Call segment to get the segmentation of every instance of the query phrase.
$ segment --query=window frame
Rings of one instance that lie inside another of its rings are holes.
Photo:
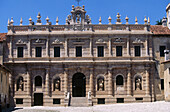
[[[162,57],[166,57],[165,56],[164,50],[166,50],[167,46],[166,48],[166,45],[160,45],[159,47],[159,51],[160,55],[158,56]],[[165,49],[162,51],[161,52],[161,47],[165,47]],[[163,56],[162,54],[163,51]]]
[[[42,57],[42,47],[35,47],[35,57]],[[38,54],[37,49],[37,48],[41,48],[40,52],[41,50],[40,56],[38,56],[37,52]]]
[[[75,57],[83,57],[83,47],[81,46],[75,46]],[[81,48],[81,53],[80,54],[82,55],[78,55],[77,50],[78,52],[77,48]]]
[[[17,48],[17,58],[23,58],[24,56],[24,47],[20,46],[18,47]],[[22,54],[19,52],[19,48],[22,48]],[[19,55],[21,54],[21,56]]]
[[[122,57],[123,55],[123,46],[116,46],[116,57]],[[117,55],[120,53],[118,53],[119,49],[117,48],[121,48],[121,55]]]
[[[60,46],[55,46],[54,49],[54,57],[61,57],[61,50]],[[59,53],[57,52],[59,49]],[[58,50],[57,51],[57,49],[58,49]]]
[[[139,45],[135,45],[134,48],[134,56],[137,57],[141,57],[141,46]],[[138,50],[139,55],[136,54],[136,49],[137,51],[136,47],[139,47],[139,52]]]
[[[105,53],[104,54],[105,50],[104,52],[104,46],[98,46],[97,47],[97,57],[104,57],[104,55]],[[101,47],[103,49],[102,53],[103,55],[99,56],[99,47]]]

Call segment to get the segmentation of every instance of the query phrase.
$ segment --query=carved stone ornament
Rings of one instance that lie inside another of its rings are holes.
[[[142,41],[138,38],[137,38],[132,42],[135,43],[142,43]]]
[[[16,44],[18,45],[22,45],[26,44],[23,40],[19,39]]]
[[[40,39],[36,39],[34,42],[34,44],[44,44],[45,43],[44,40]]]
[[[55,91],[59,91],[60,89],[60,80],[59,79],[55,81]]]
[[[62,44],[62,41],[61,43],[59,39],[55,39],[53,43],[52,41],[52,44]]]
[[[116,38],[114,42],[115,43],[126,43],[123,41],[124,40],[120,38]]]
[[[107,42],[103,41],[105,40],[101,38],[97,40],[96,43],[98,44],[102,44],[103,42],[103,44]]]
[[[34,42],[39,43],[41,43],[41,41],[42,40],[38,39]]]
[[[24,83],[20,77],[19,82],[19,86],[18,84],[19,88],[18,91],[22,91],[23,89],[23,85]]]

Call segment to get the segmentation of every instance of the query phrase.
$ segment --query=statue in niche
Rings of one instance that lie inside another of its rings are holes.
[[[136,80],[136,90],[141,90],[141,80],[142,79],[138,78]]]
[[[60,89],[60,80],[58,79],[56,80],[55,81],[55,91],[59,91]]]
[[[23,85],[24,83],[21,77],[20,77],[19,81],[18,90],[21,91],[23,90]]]
[[[77,23],[80,23],[80,15],[77,15]]]
[[[103,79],[99,79],[98,82],[98,86],[99,86],[98,90],[101,91],[105,90],[104,89],[104,80]]]

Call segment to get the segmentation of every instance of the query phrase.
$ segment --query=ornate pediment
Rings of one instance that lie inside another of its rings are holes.
[[[118,43],[118,44],[122,43],[126,43],[125,42],[122,38],[116,38],[114,42],[114,43]]]
[[[58,38],[56,39],[52,42],[53,45],[58,44],[63,44],[63,42],[61,42]]]
[[[142,43],[141,39],[140,38],[136,38],[133,42],[134,43]]]
[[[16,44],[19,45],[25,45],[26,44],[23,40],[19,39]]]
[[[45,40],[41,39],[37,39],[33,41],[35,42],[32,44],[45,44]]]
[[[100,38],[98,40],[97,38],[96,44],[105,44],[107,43],[103,40],[105,39]]]
[[[86,43],[82,40],[78,38],[74,41],[73,40],[73,44],[84,44]]]

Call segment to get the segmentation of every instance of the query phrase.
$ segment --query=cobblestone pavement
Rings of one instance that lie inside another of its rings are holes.
[[[31,107],[17,108],[16,107],[14,111],[11,112],[170,112],[170,102],[166,102],[160,101],[162,102],[145,103],[135,103],[123,104],[119,104],[103,105],[99,105],[91,107]]]

